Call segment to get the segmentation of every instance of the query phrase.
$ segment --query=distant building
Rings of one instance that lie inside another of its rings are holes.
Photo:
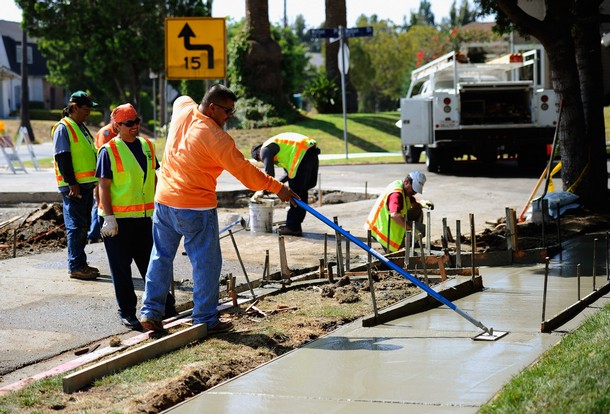
[[[21,82],[22,32],[20,23],[0,20],[0,118],[7,118],[13,113],[21,108]],[[36,101],[37,106],[46,109],[62,108],[65,104],[65,90],[51,84],[46,80],[48,73],[46,62],[38,49],[35,38],[28,38],[27,50],[29,98],[31,108]]]

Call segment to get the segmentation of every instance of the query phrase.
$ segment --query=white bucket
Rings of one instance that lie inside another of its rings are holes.
[[[273,213],[273,208],[274,200],[263,200],[257,203],[251,202],[249,203],[250,221],[250,229],[252,232],[267,233],[272,233]]]

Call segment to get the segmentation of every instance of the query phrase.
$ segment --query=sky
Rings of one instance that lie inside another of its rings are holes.
[[[362,14],[369,16],[376,14],[381,19],[391,20],[395,23],[403,23],[403,16],[409,16],[411,11],[417,11],[421,0],[346,0],[347,10],[347,27],[353,27],[357,18]],[[284,14],[284,1],[286,5],[286,13],[289,25],[293,23],[297,15],[303,14],[307,27],[319,27],[325,18],[324,6],[326,0],[268,0],[269,8],[269,18],[271,23],[282,23]],[[245,16],[245,0],[217,0],[213,1],[212,17],[229,17],[235,20],[239,20]],[[21,21],[21,11],[14,0],[0,0],[0,20]],[[431,0],[432,8],[437,23],[448,16],[453,0]],[[461,5],[461,0],[456,0],[457,5]],[[473,1],[468,1],[472,8]]]

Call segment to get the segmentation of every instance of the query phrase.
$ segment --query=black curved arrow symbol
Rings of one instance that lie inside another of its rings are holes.
[[[196,37],[196,36],[188,24],[187,22],[177,37],[184,37],[184,46],[186,50],[203,50],[207,51],[208,55],[208,69],[214,69],[214,50],[212,45],[206,44],[191,44],[191,37]]]

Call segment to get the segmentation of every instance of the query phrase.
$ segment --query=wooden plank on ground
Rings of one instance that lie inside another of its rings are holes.
[[[80,389],[89,384],[96,379],[112,374],[144,361],[179,348],[191,342],[201,339],[207,335],[207,324],[199,324],[167,336],[148,344],[112,358],[98,363],[75,373],[65,376],[62,381],[63,385],[63,391],[66,393],[72,393]]]

